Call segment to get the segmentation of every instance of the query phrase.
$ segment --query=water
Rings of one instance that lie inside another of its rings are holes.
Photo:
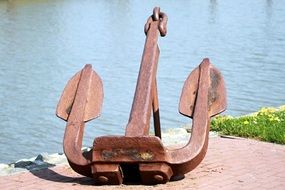
[[[177,111],[180,93],[184,81],[191,70],[199,64],[204,57],[209,57],[214,65],[220,69],[224,76],[226,82],[228,95],[228,109],[226,114],[236,115],[247,114],[265,106],[278,106],[285,103],[285,1],[261,0],[243,1],[245,0],[225,1],[212,0],[172,1],[150,1],[146,2],[136,1],[91,1],[63,0],[49,1],[23,0],[0,1],[0,142],[1,162],[11,162],[21,158],[30,157],[42,152],[62,152],[62,139],[66,123],[55,117],[55,110],[57,102],[68,79],[87,63],[92,63],[94,68],[103,80],[105,96],[103,106],[102,116],[88,124],[85,135],[84,145],[91,145],[94,137],[106,134],[123,134],[129,115],[145,38],[143,31],[143,27],[154,6],[159,5],[169,16],[167,37],[159,39],[161,51],[158,72],[159,95],[162,127],[167,128],[179,127],[188,122],[187,118],[179,115]]]

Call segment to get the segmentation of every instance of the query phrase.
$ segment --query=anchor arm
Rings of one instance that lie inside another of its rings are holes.
[[[64,152],[69,161],[78,165],[82,165],[82,166],[90,164],[90,160],[83,156],[82,151],[82,145],[84,129],[84,123],[76,123],[68,122],[66,127],[64,137],[63,144]]]
[[[78,173],[82,175],[92,177],[90,162],[92,159],[92,151],[88,152],[84,154],[81,149],[82,148],[82,144],[84,129],[84,123],[76,123],[78,124],[72,123],[68,123],[66,127],[64,136],[63,145],[64,152],[72,169]]]
[[[64,138],[63,146],[64,152],[72,168],[77,172],[83,175],[87,176],[91,176],[91,169],[90,165],[92,160],[92,151],[85,153],[81,151],[83,138],[85,121],[86,122],[93,119],[98,117],[101,111],[102,104],[103,98],[103,87],[102,82],[99,76],[92,69],[92,65],[87,65],[79,72],[69,81],[64,90],[60,100],[57,107],[57,111],[56,115],[67,122]]]
[[[194,169],[203,159],[206,153],[208,145],[208,139],[210,127],[210,117],[219,113],[225,109],[226,103],[224,96],[225,96],[224,82],[220,74],[210,63],[208,59],[204,59],[199,68],[194,70],[188,78],[184,86],[180,102],[180,111],[184,115],[189,117],[193,117],[193,121],[192,134],[190,139],[187,145],[182,148],[168,151],[169,161],[170,164],[174,166],[172,168],[175,175],[179,175],[184,174]],[[188,98],[188,104],[181,104],[186,102],[185,98]],[[189,86],[191,82],[194,86]]]

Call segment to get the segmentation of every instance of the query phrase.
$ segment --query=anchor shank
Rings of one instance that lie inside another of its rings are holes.
[[[142,58],[140,70],[138,77],[136,89],[134,97],[131,111],[128,124],[126,128],[126,136],[141,136],[148,135],[152,103],[153,103],[153,89],[154,91],[153,85],[155,81],[156,72],[159,53],[159,49],[157,45],[158,35],[158,25],[159,21],[153,21],[150,26],[146,39],[145,46]]]

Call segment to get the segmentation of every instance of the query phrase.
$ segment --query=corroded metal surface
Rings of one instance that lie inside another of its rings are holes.
[[[81,151],[84,128],[84,123],[99,116],[101,109],[103,98],[103,86],[100,77],[92,70],[91,65],[87,65],[69,81],[65,88],[57,108],[57,116],[67,121],[63,144],[65,153],[71,166],[76,172],[89,177],[93,177],[97,184],[119,184],[129,180],[137,180],[144,184],[152,184],[165,183],[172,179],[182,179],[184,174],[194,169],[203,159],[206,153],[208,145],[208,138],[210,126],[210,118],[225,110],[226,106],[226,93],[224,81],[220,72],[210,63],[209,59],[204,59],[200,65],[192,71],[186,80],[181,95],[179,106],[180,113],[193,119],[192,135],[188,143],[184,147],[177,149],[171,149],[164,147],[161,141],[158,95],[157,88],[156,76],[159,54],[158,39],[158,35],[165,36],[166,32],[167,16],[156,7],[145,25],[146,40],[139,73],[134,97],[129,119],[126,129],[125,136],[105,136],[99,137],[94,140],[93,148],[88,152]],[[151,113],[153,114],[155,132],[155,136],[149,136],[149,132]]]

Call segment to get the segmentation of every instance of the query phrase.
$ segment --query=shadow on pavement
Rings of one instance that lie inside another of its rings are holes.
[[[85,185],[95,185],[95,183],[93,179],[88,177],[71,177],[62,175],[48,168],[45,169],[30,171],[33,175],[39,178],[50,181],[56,182],[67,183],[71,183]]]

